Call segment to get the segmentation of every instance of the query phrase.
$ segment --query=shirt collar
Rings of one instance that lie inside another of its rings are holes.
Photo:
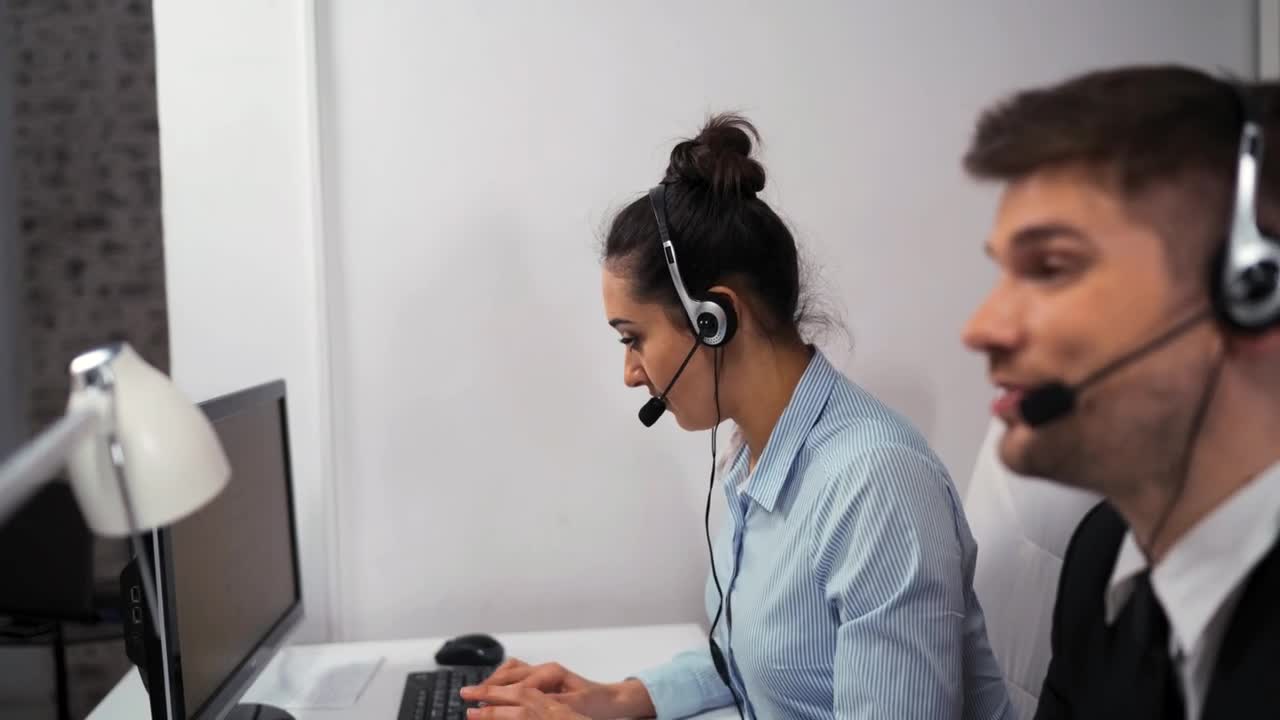
[[[821,415],[839,374],[820,351],[814,350],[811,360],[795,389],[791,398],[771,433],[761,457],[742,491],[767,511],[773,512],[786,485],[792,465],[799,454],[809,433]],[[742,447],[731,453],[730,472],[724,476],[732,492],[737,473],[746,472],[747,458],[745,442]]]
[[[1174,546],[1151,573],[1152,588],[1169,620],[1172,636],[1185,654],[1196,653],[1206,630],[1218,611],[1275,543],[1280,530],[1280,463],[1276,463],[1204,517]],[[1130,531],[1123,541],[1104,600],[1106,621],[1112,624],[1130,597],[1136,577],[1149,566]]]

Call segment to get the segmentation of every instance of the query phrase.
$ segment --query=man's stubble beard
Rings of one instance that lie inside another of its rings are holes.
[[[1187,470],[1188,444],[1196,440],[1191,437],[1195,416],[1211,372],[1212,359],[1198,357],[1177,367],[1154,367],[1128,377],[1120,376],[1083,393],[1073,414],[1035,430],[1011,465],[1015,471],[1116,498],[1177,487]]]

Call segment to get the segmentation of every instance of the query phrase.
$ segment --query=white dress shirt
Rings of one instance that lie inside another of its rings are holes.
[[[1173,546],[1151,573],[1152,588],[1170,623],[1170,652],[1178,671],[1188,720],[1199,720],[1221,642],[1249,574],[1274,546],[1280,531],[1280,463],[1274,464],[1203,518]],[[1105,598],[1106,621],[1113,624],[1128,600],[1136,577],[1149,566],[1130,531],[1123,540]]]

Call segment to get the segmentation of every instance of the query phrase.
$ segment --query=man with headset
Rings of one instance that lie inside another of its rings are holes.
[[[1016,94],[982,115],[964,163],[972,176],[1005,184],[986,250],[1000,269],[996,285],[965,328],[965,343],[989,357],[991,378],[1001,391],[992,409],[1008,426],[998,446],[1002,461],[1015,471],[1093,490],[1107,498],[1082,521],[1067,551],[1054,610],[1053,654],[1036,717],[1041,718],[1201,718],[1270,716],[1280,711],[1280,383],[1280,92],[1278,85],[1236,84],[1182,67],[1132,67],[1089,73],[1057,85]]]

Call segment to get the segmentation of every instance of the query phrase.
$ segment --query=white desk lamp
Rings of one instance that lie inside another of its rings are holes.
[[[70,363],[72,386],[66,415],[0,464],[0,525],[31,495],[67,467],[75,497],[89,527],[97,534],[115,537],[130,536],[138,556],[143,585],[156,631],[161,632],[154,583],[138,533],[173,523],[208,503],[225,487],[230,475],[229,463],[207,418],[160,372],[146,363],[127,343],[117,343],[85,352]]]

